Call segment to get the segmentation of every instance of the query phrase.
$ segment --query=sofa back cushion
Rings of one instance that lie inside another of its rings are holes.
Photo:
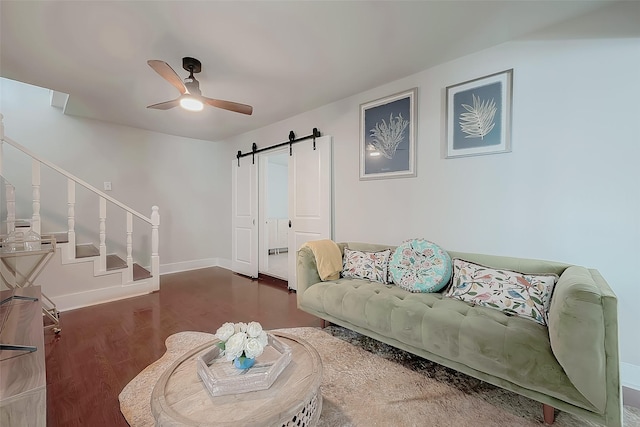
[[[388,245],[376,244],[356,242],[343,242],[341,243],[337,243],[342,252],[344,253],[344,248],[347,247],[350,249],[355,250],[369,252],[375,252],[382,251],[389,248],[392,253],[395,250],[396,246]]]
[[[506,269],[514,271],[525,272],[531,274],[546,274],[551,273],[560,276],[571,264],[550,261],[503,256],[451,251],[448,252],[452,259],[457,258],[465,260],[492,268],[501,269]]]

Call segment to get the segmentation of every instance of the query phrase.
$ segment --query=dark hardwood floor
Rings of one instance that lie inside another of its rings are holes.
[[[60,319],[62,331],[58,336],[49,331],[45,332],[47,387],[47,427],[100,426],[116,427],[128,425],[119,409],[118,395],[124,386],[144,368],[162,356],[165,351],[164,341],[169,335],[182,331],[200,331],[214,333],[223,322],[258,321],[267,329],[302,326],[320,326],[320,320],[297,309],[295,293],[289,293],[281,281],[264,277],[254,280],[234,274],[228,270],[216,267],[161,276],[160,291],[152,294],[79,309],[62,313]]]

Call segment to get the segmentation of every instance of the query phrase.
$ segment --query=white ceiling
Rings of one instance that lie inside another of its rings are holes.
[[[0,5],[0,76],[70,94],[65,113],[176,135],[207,140],[219,140],[258,128],[409,75],[454,58],[504,42],[601,7],[612,0],[568,1],[287,1],[2,1]],[[147,105],[177,98],[178,91],[153,71],[145,62],[149,59],[159,59],[167,62],[183,78],[189,75],[181,67],[183,56],[192,56],[202,61],[203,71],[197,75],[203,95],[252,105],[255,113],[249,116],[209,107],[197,114],[177,108],[166,111],[147,109]]]

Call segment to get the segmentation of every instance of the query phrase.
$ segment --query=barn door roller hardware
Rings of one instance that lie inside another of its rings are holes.
[[[281,147],[289,144],[289,154],[292,155],[292,144],[311,139],[313,140],[313,149],[316,150],[316,138],[320,137],[321,135],[317,128],[313,128],[312,134],[302,137],[296,139],[294,131],[290,131],[288,141],[277,144],[267,147],[258,149],[256,143],[253,143],[251,152],[242,153],[240,150],[237,152],[236,157],[238,162],[238,166],[240,166],[240,158],[245,157],[251,155],[253,165],[255,162],[255,155],[261,152]]]

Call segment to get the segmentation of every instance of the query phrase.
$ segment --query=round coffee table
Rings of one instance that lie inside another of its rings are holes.
[[[283,343],[291,347],[292,353],[291,361],[269,389],[221,396],[212,396],[207,390],[197,374],[196,363],[197,355],[213,346],[218,340],[209,342],[190,351],[181,357],[164,372],[153,389],[151,397],[151,409],[157,426],[250,426],[312,426],[317,423],[322,407],[322,396],[320,390],[322,375],[322,364],[319,354],[312,346],[302,339],[281,333],[272,333]]]

